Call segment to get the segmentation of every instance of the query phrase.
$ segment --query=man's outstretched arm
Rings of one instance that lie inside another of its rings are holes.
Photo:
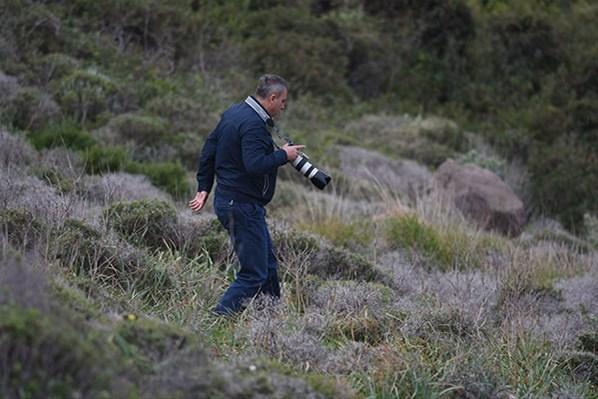
[[[215,172],[215,159],[217,143],[217,134],[218,128],[216,128],[208,137],[201,152],[198,163],[198,170],[196,176],[198,184],[198,191],[196,195],[189,203],[189,207],[194,211],[199,211],[204,207],[213,185]]]

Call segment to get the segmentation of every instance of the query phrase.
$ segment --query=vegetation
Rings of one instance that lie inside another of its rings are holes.
[[[261,397],[412,397],[416,398],[523,397],[597,398],[598,208],[598,62],[598,5],[589,0],[396,0],[249,0],[245,1],[149,0],[57,1],[3,0],[0,4],[0,364],[0,397],[34,398],[89,397]],[[257,77],[264,72],[279,73],[291,82],[289,108],[280,123],[318,164],[333,175],[333,183],[322,193],[289,167],[281,169],[276,199],[268,206],[268,219],[279,263],[283,300],[255,297],[242,315],[217,319],[209,312],[233,278],[238,266],[227,236],[208,205],[200,216],[186,211],[199,149],[226,107],[252,92]],[[509,238],[478,230],[426,183],[406,195],[387,184],[384,176],[356,175],[336,146],[361,146],[395,161],[407,158],[418,162],[426,177],[449,157],[491,169],[512,186],[525,202],[528,224],[519,238]]]

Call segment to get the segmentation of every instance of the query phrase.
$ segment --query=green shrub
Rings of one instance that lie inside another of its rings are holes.
[[[272,236],[276,249],[277,247],[278,256],[283,259],[287,257],[293,257],[297,254],[307,254],[319,251],[321,247],[315,236],[294,230],[277,230],[279,229],[273,231]]]
[[[532,188],[535,200],[543,212],[557,215],[564,226],[575,231],[580,231],[583,227],[583,217],[584,213],[598,210],[597,203],[594,198],[598,198],[598,162],[593,155],[592,149],[573,140],[567,140],[563,138],[551,146],[538,144],[534,147],[529,162],[530,171],[532,175]]]
[[[154,163],[145,163],[130,161],[127,151],[122,146],[111,146],[107,147],[95,146],[86,150],[83,154],[86,171],[91,174],[99,174],[107,172],[114,172],[123,170],[129,173],[146,175],[154,185],[166,191],[177,198],[184,197],[190,194],[190,189],[185,170],[179,163],[168,162]]]
[[[164,96],[158,96],[152,99],[146,106],[147,111],[154,115],[157,115],[165,119],[169,122],[169,126],[175,131],[184,132],[198,131],[205,135],[212,130],[218,121],[208,113],[209,107],[201,102],[189,97],[173,94],[169,94]]]
[[[416,215],[412,214],[407,214],[389,220],[388,227],[388,233],[391,244],[397,248],[406,249],[412,248],[430,254],[434,254],[439,251],[441,244],[441,239],[439,234],[432,226],[422,223]]]
[[[578,337],[579,345],[580,350],[586,351],[598,355],[598,334],[597,330],[592,332],[587,332],[582,334]],[[598,320],[595,321],[598,322]]]
[[[285,7],[279,6],[270,9],[251,13],[242,26],[243,33],[247,36],[243,48],[247,61],[247,65],[257,73],[267,70],[274,71],[292,82],[294,92],[299,93],[309,92],[325,97],[348,96],[349,92],[343,78],[347,62],[347,58],[335,33],[336,28],[331,21],[325,22],[313,17],[306,11],[298,7]],[[278,32],[274,36],[271,32]]]
[[[555,382],[563,379],[567,370],[562,363],[556,359],[547,341],[543,341],[530,337],[511,338],[511,342],[499,342],[493,353],[492,359],[496,362],[497,370],[502,380],[514,389],[514,394],[518,397],[538,397],[547,396],[554,388]],[[510,338],[499,338],[499,341],[506,341]]]
[[[586,213],[584,216],[584,229],[586,232],[586,238],[592,246],[596,249],[598,249],[598,217],[592,214]]]
[[[61,121],[47,125],[42,129],[34,133],[29,137],[36,149],[40,150],[44,148],[50,148],[63,146],[75,150],[86,150],[91,148],[97,144],[90,134],[82,130],[76,122],[69,120],[61,120]]]
[[[372,345],[379,345],[384,339],[384,335],[391,327],[392,319],[389,315],[392,290],[377,283],[366,283],[351,281],[337,280],[333,281],[325,281],[317,287],[311,295],[310,311],[314,312],[316,308],[328,320],[325,324],[326,338],[330,339],[335,342],[344,342],[351,341],[366,342]]]
[[[102,236],[99,231],[77,220],[70,219],[66,221],[63,227],[56,234],[55,255],[66,265],[73,268],[76,273],[91,270],[111,257],[100,244]]]
[[[66,193],[71,192],[75,189],[76,182],[72,179],[65,176],[59,171],[54,168],[41,166],[41,167],[36,166],[34,169],[34,174],[54,188],[58,191],[62,193]]]
[[[94,174],[100,174],[104,172],[114,172],[123,170],[129,159],[127,152],[123,147],[116,146],[108,147],[95,146],[84,151],[83,156],[87,173]]]
[[[123,202],[118,202],[105,209],[103,213],[109,227],[113,228],[124,238],[138,244],[143,244],[153,248],[159,248],[173,244],[168,241],[169,233],[175,226],[177,217],[175,208],[167,202],[155,200],[139,200],[141,201]]]
[[[464,164],[470,163],[474,164],[482,168],[487,169],[504,178],[506,165],[506,161],[503,159],[495,156],[489,155],[485,155],[481,153],[474,149],[473,149],[462,155],[457,158],[459,163]]]
[[[496,18],[493,22],[493,30],[496,48],[493,53],[497,58],[493,60],[499,73],[504,73],[508,79],[510,74],[522,75],[528,78],[534,78],[532,82],[537,82],[538,74],[554,71],[564,60],[564,55],[562,51],[562,41],[553,25],[548,21],[532,15],[515,15]]]
[[[61,79],[75,70],[79,65],[79,61],[64,53],[50,53],[38,58],[36,57],[32,62],[32,68],[37,77],[38,80],[43,86],[54,80]]]
[[[62,265],[70,269],[78,276],[90,277],[95,283],[109,286],[140,297],[150,304],[158,303],[161,299],[170,294],[169,289],[172,285],[172,281],[165,267],[144,252],[122,242],[105,237],[97,230],[77,220],[67,220],[64,226],[55,233],[53,251],[56,258],[60,261]]]
[[[4,111],[9,117],[3,116],[6,122],[20,129],[35,129],[43,126],[59,115],[60,109],[48,94],[35,87],[25,87],[19,89],[10,100],[6,106]]]
[[[125,142],[131,141],[140,146],[154,146],[159,144],[162,140],[166,139],[169,131],[169,127],[166,121],[162,118],[153,116],[136,114],[122,114],[117,116],[110,121],[110,126],[116,130],[119,138]]]
[[[29,248],[34,245],[36,241],[39,237],[42,231],[42,226],[39,221],[36,220],[30,212],[24,209],[2,209],[0,212],[0,228],[2,232],[6,234],[10,242],[16,246],[22,246],[25,248]]]
[[[164,190],[172,195],[176,198],[187,197],[190,193],[190,189],[185,170],[179,163],[168,162],[154,163],[143,163],[131,162],[127,164],[126,171],[135,174],[143,174],[147,176],[154,185]]]
[[[483,237],[479,238],[471,236],[457,229],[441,229],[421,221],[415,214],[407,214],[388,219],[386,235],[391,247],[399,249],[412,251],[411,255],[420,257],[425,261],[432,261],[432,265],[426,262],[428,266],[436,265],[444,270],[476,268],[480,266],[486,252],[494,248],[496,244],[489,238]]]
[[[436,117],[411,117],[407,115],[400,116],[379,114],[380,115],[366,114],[360,119],[347,124],[346,129],[359,141],[361,146],[367,147],[377,150],[394,158],[399,157],[413,159],[430,166],[437,167],[448,158],[453,157],[459,152],[464,151],[468,145],[465,134],[452,120]]]
[[[117,86],[112,79],[94,69],[88,69],[86,70],[76,70],[58,81],[54,84],[56,96],[61,105],[71,116],[84,123],[88,120],[94,121],[95,117],[108,108],[112,96],[115,94]]]
[[[25,309],[14,306],[0,305],[0,356],[3,360],[3,366],[0,370],[0,390],[9,397],[33,398],[38,397],[56,398],[71,397],[110,397],[109,391],[123,382],[126,371],[112,346],[105,339],[89,331],[83,320],[74,320],[64,314],[43,314],[34,309]],[[118,374],[124,378],[119,382],[115,379]]]
[[[179,224],[172,230],[170,240],[175,243],[176,248],[188,257],[193,259],[202,255],[205,251],[210,257],[215,262],[223,261],[228,255],[230,250],[228,234],[217,219],[194,219],[187,223],[183,223]]]
[[[347,248],[352,248],[354,249],[365,246],[372,240],[371,227],[366,221],[355,221],[351,223],[344,222],[338,217],[333,216],[310,224],[301,223],[298,227],[315,233],[331,241],[333,244]]]
[[[170,357],[175,353],[197,343],[193,336],[181,329],[171,324],[162,323],[149,319],[140,319],[134,316],[126,320],[120,322],[116,330],[115,341],[123,353],[134,360],[137,365],[144,371],[151,371],[155,364],[161,362]]]
[[[313,274],[325,278],[388,283],[388,278],[375,268],[373,264],[361,256],[351,252],[333,247],[320,250],[309,264],[308,271]]]
[[[284,263],[291,264],[301,263],[302,267],[307,266],[304,272],[324,278],[367,281],[387,282],[386,276],[374,268],[373,264],[362,257],[349,251],[318,242],[317,237],[297,230],[275,230],[272,236],[277,252],[277,256]],[[286,271],[296,275],[296,271]]]

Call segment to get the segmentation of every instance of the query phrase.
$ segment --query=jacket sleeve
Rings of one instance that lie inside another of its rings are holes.
[[[262,175],[270,173],[287,162],[287,156],[285,151],[281,149],[276,150],[269,154],[273,144],[265,127],[256,124],[248,126],[242,135],[241,140],[242,157],[245,168],[250,175]]]
[[[218,139],[218,127],[210,133],[202,149],[199,157],[198,166],[196,177],[198,184],[198,192],[203,191],[210,192],[213,186],[215,170],[215,158]]]

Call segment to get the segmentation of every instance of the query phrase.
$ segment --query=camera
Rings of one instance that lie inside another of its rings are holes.
[[[308,158],[305,154],[301,153],[297,157],[292,163],[293,167],[302,174],[309,179],[315,186],[321,190],[323,190],[327,184],[331,181],[331,177],[311,163]],[[293,146],[293,142],[289,140],[288,144]]]

